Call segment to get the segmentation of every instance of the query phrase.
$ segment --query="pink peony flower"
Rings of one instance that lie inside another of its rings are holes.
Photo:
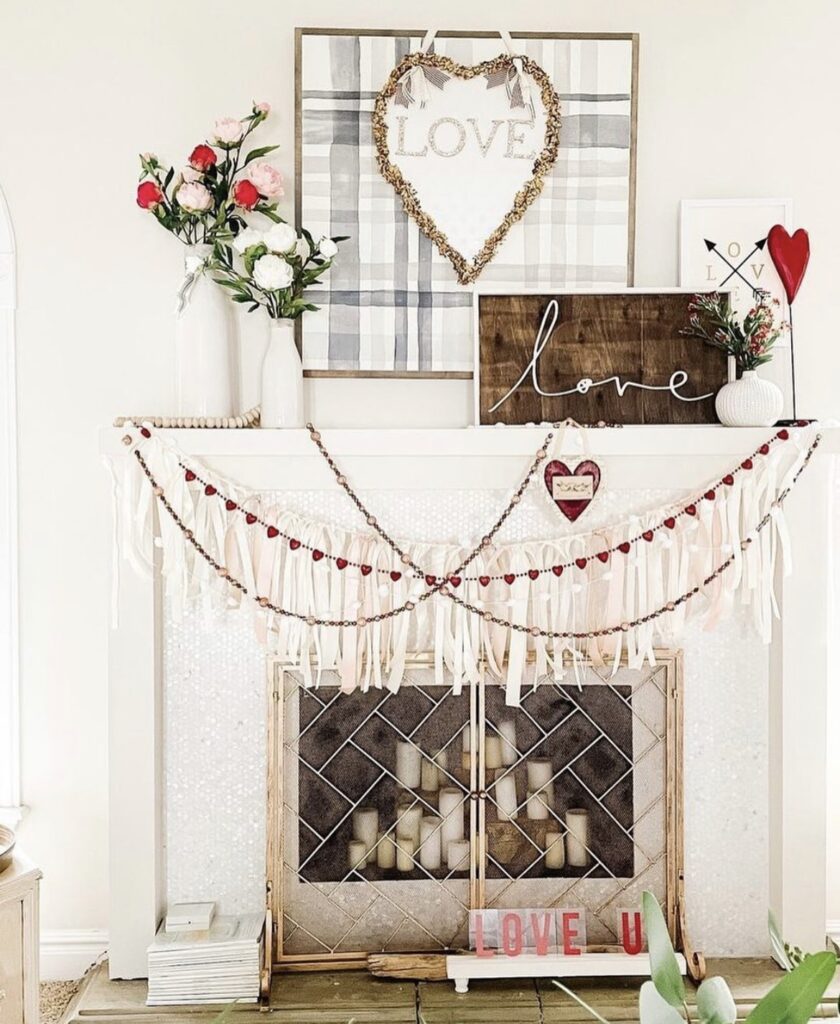
[[[215,139],[221,144],[230,146],[240,141],[243,134],[244,129],[241,121],[235,118],[221,118],[215,122],[213,134]]]
[[[253,104],[253,108],[254,112],[260,113],[267,116],[270,112],[271,108],[269,103],[264,101],[258,102],[255,101]]]
[[[177,190],[176,197],[178,202],[181,207],[191,213],[204,213],[212,207],[213,203],[212,195],[204,185],[196,182],[186,182]]]
[[[257,161],[249,166],[247,170],[247,176],[262,196],[270,199],[279,198],[284,195],[284,180],[282,174],[273,166],[263,161]]]

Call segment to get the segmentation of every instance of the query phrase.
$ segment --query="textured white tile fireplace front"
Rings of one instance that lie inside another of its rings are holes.
[[[225,913],[260,909],[265,897],[266,766],[265,762],[266,700],[265,654],[255,638],[248,614],[208,620],[193,611],[176,621],[170,614],[164,619],[164,782],[167,900],[217,899]],[[768,651],[735,620],[708,634],[692,628],[685,642],[684,788],[687,904],[692,941],[708,955],[759,955],[767,952],[766,918],[769,901],[768,760]]]

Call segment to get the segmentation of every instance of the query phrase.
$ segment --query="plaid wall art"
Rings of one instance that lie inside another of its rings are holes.
[[[329,273],[309,295],[321,310],[303,317],[303,358],[306,371],[331,374],[473,375],[472,287],[458,285],[453,268],[403,210],[401,200],[379,172],[370,126],[375,97],[404,54],[420,49],[423,34],[300,28],[297,33],[296,217],[315,235],[349,235]],[[561,101],[560,151],[541,195],[514,226],[478,282],[482,285],[543,289],[632,284],[634,206],[637,37],[631,36],[514,35],[515,47],[538,63],[551,78]],[[438,34],[433,50],[468,66],[494,57],[505,51],[499,35]]]

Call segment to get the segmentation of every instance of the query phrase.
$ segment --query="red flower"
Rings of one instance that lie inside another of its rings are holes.
[[[158,185],[153,181],[144,181],[138,186],[136,199],[138,206],[144,209],[152,209],[162,201],[163,195]]]
[[[236,205],[247,210],[253,209],[259,201],[260,198],[259,193],[253,183],[246,179],[238,181],[234,186],[233,191],[233,198]]]
[[[205,144],[200,144],[194,148],[189,158],[189,163],[194,169],[204,172],[215,165],[217,161],[217,155],[211,147]]]

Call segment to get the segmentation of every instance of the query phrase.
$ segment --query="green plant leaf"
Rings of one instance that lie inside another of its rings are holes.
[[[809,957],[793,970],[785,975],[761,1000],[747,1017],[745,1024],[804,1024],[811,1019],[824,993],[834,976],[837,960],[836,955],[827,951]]]
[[[664,999],[657,989],[653,981],[645,981],[642,986],[639,997],[639,1014],[640,1024],[685,1024],[683,1016],[676,1008]]]
[[[778,922],[772,910],[768,910],[768,928],[772,951],[776,960],[783,969],[788,972],[792,971],[793,966],[788,955]]]
[[[702,1024],[734,1024],[737,1019],[737,1009],[729,987],[722,977],[709,977],[702,982],[697,992],[697,1012]]]
[[[258,159],[278,149],[280,145],[270,145],[268,146],[259,147],[249,152],[242,165],[243,168],[256,159]]]
[[[645,891],[641,899],[650,958],[652,979],[658,992],[670,1005],[679,1009],[685,1004],[685,988],[683,978],[673,948],[670,936],[657,898],[649,891]]]

